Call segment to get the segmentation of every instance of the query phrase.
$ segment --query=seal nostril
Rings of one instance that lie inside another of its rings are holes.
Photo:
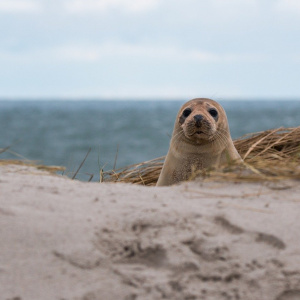
[[[201,121],[203,118],[203,116],[201,115],[195,115],[194,118],[195,123],[196,121],[196,126],[199,127],[200,127],[201,123]]]

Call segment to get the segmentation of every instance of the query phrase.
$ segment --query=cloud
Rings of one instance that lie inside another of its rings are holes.
[[[221,0],[210,0],[208,2],[211,9],[216,10],[225,14],[230,17],[230,16],[237,15],[242,12],[249,12],[249,9],[257,9],[259,6],[259,1],[257,0],[242,0],[244,1],[236,0],[225,0],[227,1]]]
[[[130,0],[67,0],[64,5],[67,12],[72,13],[78,13],[101,12],[105,12],[112,9],[120,9],[130,13],[136,13],[145,12],[153,9],[158,6],[159,0],[140,0],[136,1]]]
[[[154,60],[179,61],[205,63],[216,63],[235,62],[248,61],[246,62],[260,61],[264,59],[262,56],[250,54],[236,54],[232,53],[226,54],[219,54],[195,49],[193,50],[172,46],[158,46],[138,44],[111,43],[105,43],[101,45],[91,46],[82,46],[72,45],[62,46],[55,49],[55,53],[57,58],[67,61],[97,62],[109,58],[126,58],[130,57],[148,59]]]
[[[37,1],[29,0],[0,0],[0,13],[28,13],[37,12],[40,10],[40,6]]]
[[[247,63],[264,62],[269,59],[263,55],[248,53],[220,53],[207,51],[199,49],[187,49],[173,46],[138,44],[131,44],[112,42],[107,42],[99,45],[65,45],[42,49],[35,49],[18,52],[0,51],[0,62],[5,63],[16,63],[19,65],[29,65],[37,63],[42,64],[47,63],[50,61],[55,64],[67,64],[74,65],[82,63],[86,65],[98,64],[105,65],[108,61],[113,62],[135,62],[139,61],[141,65],[146,65],[150,63],[158,63],[164,66],[167,64],[177,65],[175,64],[184,64],[188,65],[197,64],[212,64],[216,65],[232,63]]]
[[[286,12],[284,13],[300,14],[300,1],[298,0],[278,0],[276,4],[275,5],[275,10],[281,13]]]
[[[174,23],[185,24],[196,27],[200,25],[205,26],[209,26],[208,29],[216,28],[216,30],[220,32],[229,27],[231,29],[233,25],[234,30],[239,30],[239,28],[245,24],[248,24],[249,20],[253,23],[253,18],[258,16],[260,12],[260,0],[208,0],[204,1],[194,0],[177,1],[171,0],[164,0],[161,5],[164,9],[164,18],[171,20],[172,17]]]

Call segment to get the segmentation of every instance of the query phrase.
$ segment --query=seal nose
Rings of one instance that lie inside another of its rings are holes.
[[[203,118],[203,116],[201,115],[195,115],[194,118],[195,123],[196,127],[200,127],[201,126],[201,122]]]

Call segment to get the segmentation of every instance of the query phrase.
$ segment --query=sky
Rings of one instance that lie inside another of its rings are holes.
[[[198,97],[207,97],[215,99],[252,99],[262,98],[275,99],[300,98],[300,0],[294,0],[37,0],[0,0],[0,99],[47,99],[52,98],[93,99],[188,99]]]

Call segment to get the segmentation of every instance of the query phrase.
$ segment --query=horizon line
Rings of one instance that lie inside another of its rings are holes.
[[[274,97],[270,96],[266,97],[265,96],[259,97],[239,97],[235,96],[231,97],[193,97],[195,98],[187,97],[137,97],[78,97],[64,97],[60,96],[50,97],[0,97],[0,101],[42,101],[101,101],[187,101],[191,99],[200,98],[206,98],[215,99],[218,101],[287,101],[285,100],[292,101],[300,101],[300,96],[286,97],[288,96],[282,97]]]

